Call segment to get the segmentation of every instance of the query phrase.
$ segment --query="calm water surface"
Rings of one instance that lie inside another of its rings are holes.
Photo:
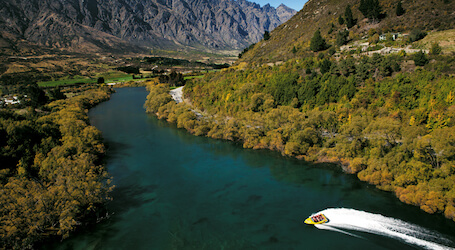
[[[315,165],[283,157],[276,153],[265,151],[244,150],[241,146],[228,142],[193,136],[146,114],[143,106],[147,93],[144,88],[127,88],[117,90],[110,100],[90,110],[91,123],[102,131],[106,142],[109,146],[107,167],[114,179],[113,201],[108,204],[108,209],[113,215],[107,220],[76,234],[67,240],[48,247],[52,249],[412,249],[454,246],[455,224],[439,215],[428,215],[416,208],[402,204],[391,194],[380,191],[359,181],[353,176],[343,174],[337,167],[329,165]],[[326,212],[331,220],[327,226],[318,228],[303,224],[303,220],[310,215],[328,208]]]

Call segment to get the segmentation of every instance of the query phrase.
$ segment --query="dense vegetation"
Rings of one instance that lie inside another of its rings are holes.
[[[11,249],[33,248],[33,244],[46,238],[59,236],[63,238],[68,237],[69,233],[82,223],[83,218],[96,217],[97,208],[108,198],[108,193],[111,189],[110,179],[105,169],[101,158],[105,151],[100,131],[89,125],[87,109],[109,98],[109,88],[89,90],[69,99],[54,101],[42,107],[37,111],[30,107],[20,114],[9,110],[0,110],[0,248]]]
[[[182,103],[176,104],[168,94],[169,86],[157,84],[149,86],[150,94],[146,103],[147,111],[156,113],[159,117],[199,135],[242,142],[244,147],[257,149],[264,148],[280,151],[284,155],[312,161],[326,161],[340,163],[345,171],[356,174],[361,180],[371,183],[381,189],[394,192],[401,201],[418,206],[430,213],[442,213],[448,218],[455,219],[455,77],[444,73],[453,67],[454,61],[452,57],[432,56],[433,62],[406,72],[401,68],[408,68],[415,55],[394,55],[386,57],[376,54],[371,57],[347,58],[336,61],[326,56],[310,57],[302,59],[292,59],[278,66],[256,66],[241,64],[218,73],[210,73],[205,78],[186,83],[185,96],[191,100],[192,106]],[[202,118],[195,111],[205,114]]]

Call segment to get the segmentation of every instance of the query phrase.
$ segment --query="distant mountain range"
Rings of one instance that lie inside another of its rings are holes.
[[[296,11],[284,5],[275,8],[268,5],[263,6],[244,0],[0,0],[0,53],[19,51],[18,44],[28,44],[79,52],[138,52],[147,48],[169,49],[173,50],[190,49],[211,51],[218,50],[240,50],[261,39],[265,31],[270,31],[286,21],[294,15]]]

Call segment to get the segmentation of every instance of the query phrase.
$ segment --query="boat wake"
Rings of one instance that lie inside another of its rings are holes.
[[[429,249],[453,249],[454,243],[441,235],[423,228],[416,225],[392,218],[386,217],[382,215],[365,212],[352,209],[340,208],[332,208],[317,212],[324,214],[329,220],[329,222],[324,224],[314,225],[319,229],[340,232],[351,236],[358,237],[354,232],[363,232],[392,238],[403,241],[409,244]]]

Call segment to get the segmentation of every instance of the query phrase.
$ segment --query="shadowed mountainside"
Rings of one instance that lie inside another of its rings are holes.
[[[230,0],[128,0],[124,1],[116,0],[46,0],[42,1],[32,0],[3,0],[0,9],[0,47],[4,53],[8,51],[18,51],[16,45],[20,40],[52,48],[61,48],[77,52],[99,52],[103,51],[116,52],[137,52],[144,48],[171,49],[175,50],[183,48],[201,50],[238,50],[260,40],[265,31],[270,31],[289,19],[296,12],[282,4],[276,9],[268,5],[263,6],[243,0],[234,1]]]

